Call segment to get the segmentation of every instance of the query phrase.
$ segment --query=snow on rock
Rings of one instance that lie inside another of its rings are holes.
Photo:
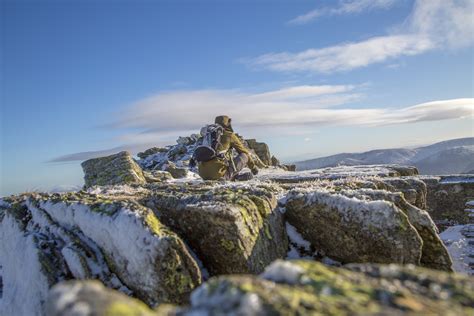
[[[0,315],[37,315],[41,313],[43,303],[47,296],[48,290],[51,285],[48,273],[46,264],[41,257],[41,251],[38,244],[39,241],[33,233],[25,234],[20,224],[11,214],[6,214],[0,224],[0,264],[2,267],[2,277],[3,293],[0,302]]]
[[[285,215],[289,223],[296,227],[303,237],[326,255],[344,263],[350,262],[409,263],[420,264],[422,239],[405,214],[392,203],[385,201],[368,201],[333,193],[323,189],[316,191],[309,189],[295,189],[289,192],[287,199]]]
[[[354,314],[367,315],[399,315],[403,314],[472,315],[474,303],[474,284],[468,276],[426,269],[409,265],[396,265],[352,264],[342,268],[328,267],[312,260],[278,261],[271,264],[261,276],[233,275],[213,278],[199,287],[192,293],[190,306],[172,310],[182,315],[350,315]],[[250,300],[254,302],[251,309],[248,305]],[[247,304],[248,309],[242,313]]]
[[[342,194],[351,197],[356,197],[362,200],[385,200],[393,203],[407,215],[409,221],[415,228],[423,241],[422,248],[422,255],[420,261],[423,266],[431,268],[452,271],[452,262],[447,250],[438,235],[438,230],[435,224],[431,219],[427,212],[412,205],[405,200],[403,192],[389,192],[384,190],[364,189],[357,190],[344,190],[338,191]]]
[[[150,305],[162,302],[181,302],[186,296],[201,280],[199,268],[178,236],[162,225],[150,210],[132,201],[109,200],[83,192],[63,194],[28,194],[16,197],[5,198],[9,203],[2,203],[0,220],[0,264],[2,268],[3,290],[0,308],[0,315],[27,314],[41,314],[42,306],[49,287],[62,280],[98,278],[107,286],[138,297]]]
[[[295,284],[299,283],[300,279],[304,272],[302,268],[297,265],[295,265],[288,261],[278,260],[269,265],[261,275],[262,278],[268,280],[278,283]]]
[[[259,273],[273,260],[284,257],[287,251],[288,242],[283,220],[283,214],[276,209],[276,198],[273,190],[267,185],[241,183],[205,185],[201,184],[176,184],[169,185],[164,189],[155,190],[143,202],[155,211],[160,220],[180,234],[201,260],[211,275],[235,273]]]

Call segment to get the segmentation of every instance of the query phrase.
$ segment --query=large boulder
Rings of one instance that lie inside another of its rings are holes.
[[[110,156],[91,159],[84,161],[81,165],[83,169],[84,173],[85,187],[90,187],[96,185],[102,186],[104,185],[127,184],[144,184],[146,181],[141,168],[133,159],[130,153],[126,151],[121,152]]]
[[[271,188],[263,186],[250,186],[242,184],[209,186],[201,185],[194,185],[168,186],[156,189],[152,195],[143,203],[153,209],[162,222],[171,227],[180,234],[195,252],[212,275],[218,274],[241,273],[259,273],[271,262],[276,259],[285,257],[288,246],[288,242],[283,220],[283,214],[276,209],[276,198]]]
[[[3,286],[0,314],[10,315],[17,314],[37,314],[49,288],[60,281],[71,279],[99,279],[107,286],[137,297],[151,306],[161,302],[185,302],[191,290],[201,282],[201,274],[198,266],[182,240],[159,221],[151,210],[135,202],[130,198],[117,197],[116,199],[99,195],[80,192],[63,194],[29,194],[3,199],[0,214],[0,266],[2,266]]]
[[[438,230],[435,224],[432,220],[427,212],[407,202],[402,192],[391,192],[383,190],[362,189],[356,190],[342,190],[340,193],[350,197],[356,197],[362,200],[374,200],[372,201],[383,200],[393,202],[396,206],[406,214],[410,222],[417,231],[423,241],[422,248],[422,253],[420,261],[421,265],[429,268],[452,271],[452,261],[446,248],[438,234]]]
[[[344,268],[328,267],[313,261],[275,261],[260,277],[250,276],[224,276],[211,279],[192,292],[190,308],[180,311],[180,315],[365,315],[472,315],[474,311],[474,278],[463,275],[459,275],[412,266],[360,264],[349,265]]]
[[[417,231],[410,222],[406,214],[392,203],[385,201],[372,201],[362,200],[355,197],[349,197],[322,189],[293,189],[287,196],[285,217],[289,223],[294,226],[303,237],[324,254],[336,260],[346,263],[366,262],[383,263],[420,264],[422,249],[422,240]]]

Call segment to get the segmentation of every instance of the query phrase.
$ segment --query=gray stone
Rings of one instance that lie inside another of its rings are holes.
[[[383,263],[420,264],[422,240],[417,231],[411,224],[407,216],[393,204],[385,201],[366,201],[328,192],[324,190],[316,191],[301,189],[294,189],[287,195],[286,210],[286,218],[289,223],[294,226],[303,237],[326,255],[343,263],[366,262]]]
[[[83,169],[84,173],[85,187],[90,187],[96,185],[102,186],[105,185],[128,184],[144,184],[146,181],[141,168],[133,159],[129,152],[125,151],[120,152],[120,153],[109,156],[91,159],[84,161],[81,165]]]

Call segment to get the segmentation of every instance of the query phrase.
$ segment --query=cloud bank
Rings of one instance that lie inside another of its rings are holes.
[[[117,141],[125,145],[108,150],[96,152],[83,152],[55,158],[53,162],[83,160],[127,149],[135,152],[149,147],[170,144],[179,136],[187,135],[198,132],[203,125],[211,123],[216,115],[225,114],[231,116],[237,130],[244,135],[260,136],[267,135],[279,136],[304,135],[320,127],[329,126],[374,126],[411,123],[473,117],[474,113],[474,99],[470,98],[435,101],[407,107],[393,108],[352,108],[346,105],[363,99],[363,86],[353,85],[333,85],[313,86],[308,85],[290,87],[257,93],[251,93],[235,90],[199,90],[164,92],[137,102],[129,107],[109,123],[106,127],[124,131]]]
[[[396,27],[387,35],[374,37],[362,41],[345,43],[321,48],[313,48],[298,52],[267,53],[254,58],[242,59],[243,62],[256,69],[264,69],[281,72],[299,72],[330,73],[351,70],[405,56],[418,55],[429,51],[441,49],[457,49],[471,45],[474,41],[474,0],[417,0],[410,15],[401,25]],[[336,14],[333,12],[358,12],[376,5],[389,5],[392,1],[376,1],[370,6],[368,1],[343,2],[339,8],[329,10],[330,14]],[[303,16],[299,20],[312,20]],[[316,14],[323,14],[321,10]]]

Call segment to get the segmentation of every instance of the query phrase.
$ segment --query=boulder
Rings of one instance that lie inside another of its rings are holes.
[[[271,165],[276,167],[280,165],[280,161],[274,156],[272,154],[271,161]]]
[[[460,176],[425,176],[421,179],[427,184],[427,209],[430,215],[437,224],[442,228],[448,225],[452,225],[467,224],[472,222],[472,217],[469,216],[470,212],[466,212],[466,203],[474,199],[474,175],[462,175]]]
[[[158,183],[173,179],[173,177],[170,172],[166,171],[156,170],[152,170],[150,171],[144,171],[144,176],[148,184],[149,183]]]
[[[276,208],[276,200],[275,195],[270,188],[263,186],[250,187],[244,184],[210,186],[196,185],[167,186],[166,190],[158,189],[143,203],[152,208],[161,221],[178,232],[195,252],[212,275],[235,273],[259,273],[271,262],[276,259],[285,257],[288,246],[288,242],[283,220],[283,216]]]
[[[187,168],[182,168],[175,166],[177,165],[170,161],[169,161],[162,166],[162,170],[166,171],[170,173],[172,177],[177,179],[179,178],[183,178],[187,176],[188,170]]]
[[[296,171],[296,165],[292,164],[283,164],[282,166],[285,170],[290,171],[294,171],[292,172]]]
[[[268,166],[272,165],[271,155],[267,144],[262,142],[258,142],[254,139],[246,139],[245,141],[249,148],[252,149],[259,158],[264,164]]]
[[[260,277],[240,275],[213,278],[192,292],[191,306],[180,310],[180,315],[193,315],[197,314],[210,315],[400,315],[404,314],[415,315],[469,315],[474,313],[474,279],[465,275],[459,275],[412,266],[363,264],[352,264],[343,268],[329,267],[314,261],[283,261],[279,260],[271,264]]]
[[[403,193],[399,192],[390,192],[382,190],[362,189],[349,191],[347,190],[339,191],[343,194],[350,197],[356,197],[363,200],[368,199],[375,201],[379,200],[383,200],[392,202],[408,216],[409,221],[416,229],[423,241],[422,248],[422,253],[420,261],[421,265],[429,268],[450,271],[452,271],[452,261],[446,248],[439,236],[437,227],[426,211],[412,205],[406,201]]]
[[[110,156],[91,159],[84,161],[81,165],[83,169],[84,173],[85,187],[90,187],[96,185],[134,184],[144,184],[146,181],[141,168],[133,159],[130,153],[126,151],[121,152]]]
[[[54,286],[49,293],[45,305],[45,315],[50,316],[79,315],[140,315],[144,316],[151,315],[158,315],[155,311],[151,310],[147,305],[140,301],[124,294],[107,288],[97,280],[91,280],[87,281],[69,281],[63,282]]]
[[[298,232],[318,250],[322,251],[325,255],[344,263],[366,262],[381,263],[420,264],[422,245],[422,239],[405,214],[392,203],[385,201],[368,201],[348,197],[321,189],[294,189],[287,195],[285,216],[288,222],[297,228]]]
[[[0,224],[0,265],[2,266],[4,289],[2,298],[12,306],[22,310],[11,310],[11,314],[29,314],[33,310],[39,310],[49,288],[60,281],[71,279],[99,279],[106,285],[137,297],[151,306],[161,302],[185,302],[191,290],[201,282],[201,274],[198,266],[181,239],[161,223],[150,209],[138,204],[130,197],[119,196],[115,198],[82,192],[61,194],[30,194],[8,198],[2,207],[3,213]],[[21,304],[25,297],[32,298],[27,304]],[[9,315],[7,308],[3,311]]]
[[[148,157],[156,154],[159,153],[167,152],[168,150],[168,149],[161,147],[153,147],[148,149],[143,152],[140,152],[136,155],[141,159],[145,159]]]
[[[382,182],[387,186],[383,189],[394,192],[402,192],[407,202],[421,209],[426,209],[427,186],[422,180],[415,178],[383,178],[378,181]]]

